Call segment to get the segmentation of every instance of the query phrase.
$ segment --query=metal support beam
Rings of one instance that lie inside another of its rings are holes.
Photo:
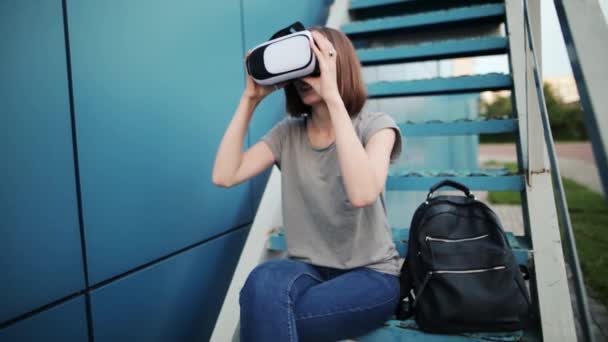
[[[524,18],[524,9],[522,0],[506,0],[507,32],[510,44],[510,64],[513,77],[513,105],[517,112],[519,126],[518,153],[522,169],[529,172],[523,195],[525,223],[526,233],[530,238],[533,247],[535,280],[537,288],[536,294],[543,338],[544,341],[576,341],[576,334],[559,227],[552,189],[551,176],[547,169],[548,164],[545,159],[541,117],[535,90],[533,70],[533,59],[526,36]],[[532,1],[530,11],[531,18],[536,33],[540,32],[540,2]],[[540,37],[535,37],[536,41],[540,43]]]
[[[511,97],[513,111],[517,116],[520,136],[524,139],[519,139],[518,150],[520,172],[528,171],[526,178],[529,185],[529,164],[528,141],[528,121],[529,115],[527,107],[528,96],[527,87],[527,74],[526,70],[527,64],[527,47],[526,36],[524,30],[524,25],[523,6],[520,0],[509,0],[505,2],[506,8],[506,32],[508,39],[510,52],[509,56],[510,68],[510,72],[513,82]]]
[[[605,61],[608,51],[607,39],[608,35],[608,27],[599,4],[599,0],[585,0],[571,1],[555,0],[555,4],[566,46],[579,93],[582,106],[584,111],[586,128],[592,144],[595,159],[605,194],[608,194],[608,99],[605,92],[608,87],[608,66]]]

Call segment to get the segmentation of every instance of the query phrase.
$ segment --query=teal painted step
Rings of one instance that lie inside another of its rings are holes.
[[[518,124],[516,119],[501,119],[483,120],[461,119],[462,120],[449,121],[445,122],[436,120],[419,123],[407,122],[398,125],[404,137],[427,136],[452,136],[465,135],[488,134],[495,134],[513,132],[518,131]]]
[[[401,4],[408,3],[413,3],[421,0],[351,0],[349,10],[358,10],[389,5]]]
[[[390,48],[385,48],[363,49],[357,50],[358,57],[363,65],[372,65],[397,63],[438,59],[489,55],[506,53],[508,50],[508,42],[506,38],[502,37],[490,37],[486,38],[464,39],[442,41]]]
[[[482,5],[462,7],[452,9],[435,11],[413,14],[360,21],[356,21],[342,26],[342,32],[350,36],[373,34],[387,31],[408,30],[432,27],[433,26],[452,26],[465,23],[474,22],[500,22],[504,20],[505,14],[505,8],[503,4],[491,4],[487,5]]]
[[[404,81],[384,81],[372,83],[367,85],[369,98],[395,97],[446,94],[465,93],[478,92],[488,90],[504,90],[511,89],[512,85],[512,78],[508,75],[496,73],[482,75],[441,78],[424,79]]]
[[[409,230],[402,228],[392,228],[392,232],[393,240],[400,255],[404,257],[407,252],[407,247],[406,243],[409,237]],[[268,249],[275,251],[283,251],[287,250],[286,242],[284,234],[282,229],[277,232],[272,233],[269,238],[268,243]]]
[[[484,1],[462,0],[457,1],[451,0],[431,0],[433,1],[425,0],[350,0],[349,10],[354,11],[369,10],[383,8],[383,7],[394,8],[394,6],[405,5],[415,6],[428,5],[434,5],[436,9],[444,7],[449,7],[445,4],[454,4],[462,6],[470,5],[477,2],[480,3]],[[484,0],[486,3],[491,2],[502,2],[498,0]]]
[[[441,171],[425,170],[417,170],[389,171],[389,174],[386,185],[386,190],[399,191],[426,191],[434,185],[442,180],[449,179],[464,184],[472,190],[499,191],[521,191],[524,186],[524,180],[522,175],[511,172],[507,170],[485,169],[477,170],[462,170],[458,171],[454,170]]]
[[[537,341],[540,339],[529,336],[522,331],[491,333],[476,333],[452,335],[431,334],[420,331],[414,320],[407,320],[403,321],[395,320],[388,320],[384,326],[367,335],[356,339],[360,342],[384,342],[388,341],[395,342],[408,342],[412,341],[421,342],[467,342],[498,341],[506,342],[525,341]]]
[[[527,266],[530,258],[529,247],[524,238],[515,237],[512,232],[507,232],[506,235],[515,257],[519,265]],[[408,251],[409,229],[405,228],[392,228],[393,241],[400,256],[405,257]],[[286,240],[283,231],[281,231],[271,234],[268,241],[268,249],[274,251],[287,251]]]

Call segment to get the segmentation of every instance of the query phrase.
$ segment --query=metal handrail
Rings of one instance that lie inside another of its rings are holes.
[[[538,63],[535,51],[533,38],[527,5],[527,0],[524,0],[524,15],[525,29],[527,33],[528,41],[533,60],[533,71],[538,100],[541,113],[541,118],[544,132],[544,136],[550,162],[552,183],[557,196],[556,201],[558,212],[558,216],[562,226],[564,235],[567,245],[566,251],[569,265],[574,276],[575,292],[578,310],[581,318],[581,323],[583,335],[586,341],[595,341],[591,329],[591,317],[589,311],[586,291],[577,253],[577,249],[567,203],[565,196],[554,145],[544,94],[542,82],[538,68]]]

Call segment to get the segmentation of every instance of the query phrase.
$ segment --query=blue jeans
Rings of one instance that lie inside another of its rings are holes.
[[[365,268],[342,270],[311,265],[303,262],[289,259],[275,259],[259,265],[250,273],[240,293],[240,337],[242,342],[261,341],[289,341],[335,341],[360,336],[379,328],[394,313],[399,297],[399,277]]]

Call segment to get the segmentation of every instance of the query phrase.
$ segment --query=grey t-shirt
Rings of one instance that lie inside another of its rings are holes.
[[[358,267],[367,267],[382,272],[395,275],[399,275],[399,257],[392,239],[391,229],[387,219],[384,192],[372,205],[362,208],[353,207],[348,199],[341,174],[335,142],[325,148],[316,148],[312,146],[306,132],[306,117],[286,117],[274,126],[261,140],[267,143],[274,155],[277,166],[282,170],[282,209],[288,257],[316,265],[342,269],[350,269]],[[384,128],[390,127],[396,130],[396,140],[391,153],[391,161],[395,160],[401,152],[401,132],[392,117],[383,113],[362,113],[352,120],[356,132],[364,147],[373,134]]]

